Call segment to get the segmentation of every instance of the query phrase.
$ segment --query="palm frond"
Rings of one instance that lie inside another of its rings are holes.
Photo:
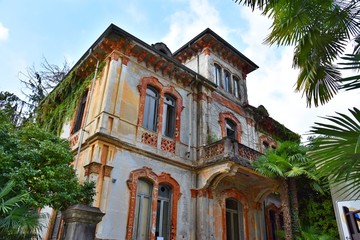
[[[308,154],[313,160],[317,167],[319,177],[329,177],[330,183],[334,185],[339,184],[353,186],[351,190],[353,194],[358,194],[355,186],[360,187],[360,150],[359,146],[360,138],[360,111],[356,108],[350,110],[351,115],[349,116],[341,113],[337,113],[337,116],[331,116],[324,118],[330,122],[326,124],[322,123],[315,123],[311,130],[313,134],[319,135],[315,143],[314,149]],[[351,191],[344,188],[344,191]]]

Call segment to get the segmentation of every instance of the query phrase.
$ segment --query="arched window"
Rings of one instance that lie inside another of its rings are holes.
[[[224,71],[224,90],[230,93],[231,91],[231,86],[230,73],[228,71]]]
[[[170,233],[171,211],[171,199],[172,191],[170,187],[164,184],[160,184],[159,186],[158,193],[157,207],[156,220],[156,226],[155,237],[161,237],[164,239],[170,239]]]
[[[239,98],[240,96],[239,89],[240,91],[240,82],[238,78],[234,76],[233,75],[233,79],[234,93],[235,97]]]
[[[226,209],[226,239],[229,240],[240,240],[244,239],[244,208],[242,204],[238,201],[234,199],[230,198],[228,198],[225,203]]]
[[[148,86],[146,90],[146,96],[144,110],[143,127],[150,130],[155,131],[156,131],[157,127],[158,106],[159,96],[158,91],[154,88],[150,86]]]
[[[151,214],[152,192],[152,184],[148,182],[144,179],[139,179],[138,181],[136,199],[135,217],[134,222],[133,239],[139,240],[142,239],[149,239],[150,226],[151,222]]]
[[[226,136],[233,139],[237,139],[236,136],[236,124],[232,121],[228,119],[226,119],[225,122],[226,132]]]
[[[218,86],[220,86],[221,76],[221,68],[218,64],[214,64],[214,83]]]
[[[175,129],[175,106],[175,102],[174,98],[167,94],[164,97],[164,104],[162,118],[163,118],[162,127],[162,134],[168,137],[172,138],[174,137]]]

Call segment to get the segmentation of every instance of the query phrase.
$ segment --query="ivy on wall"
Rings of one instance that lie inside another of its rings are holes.
[[[90,86],[95,74],[95,70],[85,78],[81,77],[76,74],[76,69],[73,69],[59,84],[40,104],[36,111],[37,117],[37,121],[40,125],[42,127],[56,134],[60,135],[64,124],[72,118],[77,108],[78,103],[80,98],[87,90]],[[105,65],[105,62],[102,62],[99,66],[97,77],[102,73],[102,70]]]

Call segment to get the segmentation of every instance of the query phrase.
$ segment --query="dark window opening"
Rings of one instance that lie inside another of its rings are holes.
[[[236,139],[236,125],[233,121],[226,119],[225,123],[226,131],[226,136],[233,139]]]
[[[240,240],[244,239],[244,222],[243,217],[244,213],[243,206],[240,202],[235,200],[236,199],[226,199],[226,234],[227,240]]]
[[[87,99],[88,91],[86,91],[82,96],[80,100],[80,101],[76,114],[75,119],[74,126],[72,130],[72,133],[79,131],[82,125],[83,118],[84,116],[86,103]]]
[[[265,141],[264,140],[263,145],[264,149],[267,150],[269,149],[269,143]]]
[[[144,110],[143,127],[150,130],[155,131],[156,131],[157,125],[158,107],[159,95],[157,91],[153,87],[149,86],[146,90],[146,96]]]
[[[231,86],[230,73],[227,71],[225,71],[224,74],[224,90],[228,92],[231,92]]]
[[[164,98],[164,105],[163,112],[162,116],[163,116],[162,130],[162,134],[168,137],[172,138],[174,137],[175,129],[175,99],[168,95],[165,95]]]
[[[221,72],[221,67],[219,65],[215,64],[214,65],[214,83],[218,86],[220,86]]]

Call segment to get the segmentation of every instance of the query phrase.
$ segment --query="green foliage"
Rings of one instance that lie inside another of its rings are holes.
[[[353,198],[358,198],[360,195],[360,176],[359,172],[360,162],[360,111],[356,108],[350,109],[351,117],[338,112],[336,116],[324,117],[330,123],[316,123],[311,132],[319,136],[313,140],[313,150],[309,154],[317,166],[319,176],[330,176],[329,180],[331,184],[335,185],[342,184],[340,195],[343,194],[343,197],[349,196]]]
[[[0,183],[3,184],[11,180],[15,182],[15,192],[19,194],[27,192],[30,195],[26,202],[27,206],[34,208],[41,208],[45,206],[50,206],[58,210],[66,209],[69,206],[78,203],[89,204],[94,193],[90,184],[84,186],[80,185],[74,171],[70,165],[73,160],[73,155],[70,150],[69,144],[67,140],[61,139],[31,123],[16,129],[13,126],[0,110]]]
[[[317,179],[314,174],[314,167],[310,161],[306,154],[306,147],[293,142],[283,142],[275,149],[269,149],[264,155],[260,156],[257,160],[252,163],[254,168],[259,172],[265,176],[272,177],[295,177],[303,175],[307,177],[316,181]]]
[[[333,206],[330,191],[326,190],[321,193],[315,190],[311,187],[312,183],[310,180],[303,178],[298,186],[299,209],[302,209],[299,213],[300,220],[302,224],[303,228],[303,236],[308,236],[308,238],[303,239],[311,239],[310,236],[317,236],[326,235],[331,238],[323,238],[326,239],[339,239],[337,225]],[[310,234],[308,235],[304,234],[304,233]]]
[[[36,237],[36,231],[41,229],[42,226],[39,221],[41,216],[36,209],[26,207],[24,203],[25,203],[29,193],[14,195],[13,190],[15,186],[15,181],[10,181],[3,186],[0,190],[0,233],[1,239],[21,239],[28,238],[28,239]]]
[[[45,99],[40,104],[36,111],[37,113],[37,120],[41,127],[43,127],[51,132],[55,133],[60,135],[63,126],[66,121],[72,118],[76,109],[79,100],[88,89],[89,86],[94,77],[94,72],[88,76],[84,79],[76,75],[76,70],[74,70],[69,73]],[[99,65],[99,70],[98,74],[100,74],[101,70],[105,65],[105,61]]]

